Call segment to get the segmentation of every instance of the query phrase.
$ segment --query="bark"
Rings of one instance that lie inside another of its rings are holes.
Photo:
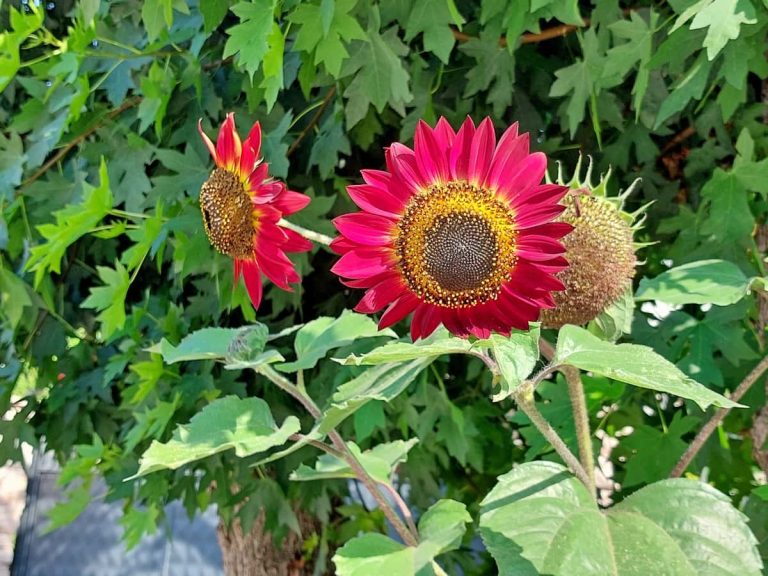
[[[303,559],[304,553],[302,549],[303,541],[321,529],[319,521],[305,513],[296,511],[303,537],[296,534],[292,531],[284,538],[279,547],[274,546],[271,534],[264,530],[265,517],[263,511],[258,517],[249,533],[243,533],[240,523],[236,519],[230,527],[220,521],[218,528],[218,538],[222,553],[225,575],[230,576],[311,576],[314,569],[314,562],[308,562]]]

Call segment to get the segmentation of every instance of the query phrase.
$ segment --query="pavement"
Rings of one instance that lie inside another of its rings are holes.
[[[223,576],[223,566],[216,530],[218,519],[215,509],[211,508],[190,520],[180,503],[174,501],[165,508],[165,520],[154,535],[145,536],[136,547],[127,551],[122,540],[123,529],[120,523],[123,513],[121,501],[107,502],[104,498],[106,487],[101,481],[95,481],[91,493],[91,501],[82,514],[71,523],[51,532],[45,532],[49,522],[47,515],[52,507],[63,499],[62,489],[57,483],[59,470],[54,460],[48,456],[35,455],[27,474],[19,465],[0,468],[0,576]]]
[[[14,546],[18,529],[25,503],[27,484],[27,475],[20,464],[14,464],[0,467],[0,576],[9,576],[10,568],[13,557]]]

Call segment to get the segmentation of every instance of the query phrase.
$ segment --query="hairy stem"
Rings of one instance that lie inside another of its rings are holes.
[[[584,468],[576,457],[536,407],[533,398],[533,393],[537,385],[555,366],[547,366],[535,377],[519,386],[512,396],[521,411],[526,414],[534,425],[550,443],[573,473],[589,488],[594,486],[594,482],[590,483]],[[485,353],[479,352],[472,354],[482,360],[491,371],[495,382],[501,377],[497,362]]]
[[[569,366],[556,366],[566,379],[574,420],[581,463],[588,480],[586,485],[594,495],[596,489],[594,468],[595,466],[593,449],[591,439],[591,434],[584,390],[579,371],[576,367]],[[541,353],[547,360],[552,361],[555,355],[555,348],[548,342],[542,338],[539,342],[539,348]]]
[[[326,246],[330,245],[333,239],[329,236],[313,231],[307,229],[292,223],[282,218],[278,223],[278,225],[285,227],[297,233],[308,240],[313,241]]]
[[[269,380],[302,404],[302,405],[317,421],[322,417],[322,412],[308,394],[302,394],[300,390],[290,381],[268,365],[261,365],[257,371],[269,379]]]
[[[717,411],[698,433],[678,462],[670,474],[670,478],[680,477],[684,472],[701,449],[711,434],[722,422],[731,410],[730,408],[722,408]],[[755,382],[768,370],[768,356],[765,356],[753,369],[738,386],[730,396],[731,401],[738,402]]]
[[[361,465],[346,443],[335,429],[328,432],[328,436],[339,456],[346,461],[357,477],[366,487],[387,519],[404,542],[410,546],[417,546],[417,534],[410,531],[384,497],[378,487],[376,482]],[[315,420],[321,420],[322,412],[308,394],[301,392],[297,386],[268,365],[258,367],[258,371],[272,382],[299,402],[312,415]]]
[[[589,419],[584,390],[579,370],[572,366],[564,366],[559,368],[565,377],[571,402],[581,463],[585,471],[588,482],[587,486],[594,495],[596,489],[595,478],[595,466]]]
[[[417,535],[418,531],[413,519],[410,509],[393,485],[389,483],[382,483],[381,485],[386,489],[397,505],[401,513],[404,518],[409,530],[412,534]]]
[[[328,431],[328,435],[335,448],[344,455],[344,459],[352,469],[356,476],[365,486],[376,502],[378,506],[406,545],[411,546],[416,546],[418,542],[415,534],[411,533],[408,528],[400,518],[384,497],[374,480],[363,467],[349,449],[346,443],[336,430]]]
[[[531,396],[521,394],[520,396],[516,396],[517,405],[529,418],[536,427],[544,436],[567,465],[585,486],[590,487],[589,479],[582,465],[553,428],[536,407]]]

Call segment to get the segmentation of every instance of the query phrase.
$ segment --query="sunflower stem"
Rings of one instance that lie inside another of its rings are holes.
[[[406,545],[415,547],[418,543],[416,534],[412,533],[400,518],[396,512],[385,498],[377,486],[376,482],[359,462],[339,433],[335,430],[328,431],[328,436],[336,449],[344,455],[344,458],[355,474],[358,479],[363,483],[395,530]]]
[[[333,239],[329,236],[313,231],[307,229],[292,223],[282,218],[277,224],[297,233],[303,237],[309,240],[329,247]]]
[[[584,388],[578,369],[572,366],[563,366],[559,368],[566,380],[572,408],[581,463],[585,471],[588,482],[587,486],[593,495],[596,490],[594,464],[594,457],[588,411],[586,404]]]
[[[587,479],[586,485],[594,496],[596,489],[594,466],[594,454],[592,445],[588,411],[586,405],[584,388],[578,369],[572,366],[562,365],[556,367],[565,377],[571,402],[581,463]],[[555,355],[555,348],[542,337],[539,341],[540,352],[547,360],[552,361]]]
[[[416,533],[411,531],[400,518],[397,513],[383,495],[377,486],[377,482],[362,466],[338,432],[334,428],[326,434],[341,457],[350,467],[358,479],[362,482],[397,533],[408,546],[416,546],[418,542]],[[306,392],[302,392],[297,386],[276,371],[270,365],[264,365],[258,368],[258,372],[295,399],[318,421],[322,418],[322,413],[318,406]]]
[[[515,399],[520,410],[524,412],[534,425],[551,445],[566,464],[585,486],[589,488],[590,484],[589,479],[582,465],[553,428],[535,406],[532,394],[521,393],[513,396]],[[520,387],[526,391],[528,387]]]

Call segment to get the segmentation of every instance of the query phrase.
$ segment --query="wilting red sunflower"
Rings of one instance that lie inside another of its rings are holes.
[[[365,184],[349,186],[347,191],[362,211],[338,217],[333,221],[340,234],[331,245],[342,256],[332,269],[348,287],[368,289],[355,310],[369,314],[386,308],[378,326],[385,328],[414,312],[411,329],[413,340],[430,335],[441,323],[454,335],[486,338],[494,331],[507,336],[512,328],[527,329],[529,321],[537,320],[541,309],[554,307],[552,292],[565,288],[554,275],[568,266],[560,239],[572,229],[569,224],[552,221],[565,209],[558,203],[568,191],[563,185],[540,185],[547,166],[544,153],[529,153],[529,134],[518,135],[517,123],[505,132],[498,143],[489,117],[477,127],[468,117],[457,134],[443,117],[433,129],[421,121],[416,129],[414,151],[398,142],[386,150],[387,171],[362,170]]]
[[[199,121],[199,131],[217,166],[202,187],[200,193],[200,203],[205,230],[212,245],[220,252],[234,258],[235,281],[242,275],[253,305],[258,309],[262,296],[261,272],[281,289],[291,291],[290,283],[298,282],[300,277],[285,252],[302,252],[311,249],[311,243],[296,233],[280,224],[281,218],[299,211],[309,203],[310,198],[303,194],[287,190],[285,184],[268,177],[268,165],[261,160],[261,128],[257,121],[243,142],[236,131],[233,113],[229,113],[221,126],[215,146],[203,131]]]

